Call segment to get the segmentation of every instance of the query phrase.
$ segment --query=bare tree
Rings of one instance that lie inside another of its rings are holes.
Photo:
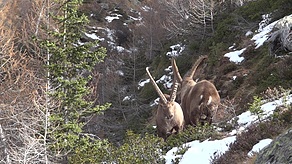
[[[166,32],[167,32],[163,27],[162,25],[167,16],[162,3],[161,2],[153,1],[148,1],[150,2],[145,2],[145,6],[142,8],[141,13],[142,19],[138,26],[134,26],[135,34],[141,37],[140,40],[144,42],[143,46],[139,47],[139,49],[143,49],[145,51],[145,55],[150,59],[151,59],[156,55],[154,54],[159,54],[160,50],[163,48],[164,44],[163,40],[165,40]]]
[[[214,32],[213,22],[214,20],[214,15],[216,14],[215,9],[217,2],[214,0],[177,0],[167,1],[165,0],[164,3],[168,11],[169,16],[165,23],[164,27],[170,32],[170,37],[178,36],[183,35],[183,36],[187,35],[198,36],[201,38],[208,34],[209,31],[212,33]]]
[[[46,95],[47,89],[46,71],[43,66],[46,56],[43,56],[39,47],[32,37],[35,34],[44,35],[44,32],[39,28],[45,18],[45,10],[49,1],[41,0],[31,1],[26,0],[22,1],[14,1],[11,3],[6,3],[1,6],[1,20],[3,20],[0,24],[1,29],[0,33],[1,37],[0,43],[1,47],[0,52],[0,103],[0,163],[50,163],[49,153],[47,150],[47,144],[48,140],[47,136],[48,118],[48,104],[55,105],[53,102],[48,100]]]
[[[0,87],[1,92],[0,95],[0,115],[1,135],[0,139],[2,143],[3,147],[1,147],[3,154],[0,155],[2,161],[6,163],[48,163],[48,155],[46,149],[47,138],[46,134],[47,120],[48,115],[47,110],[45,94],[46,90],[46,82],[42,76],[41,69],[42,62],[30,57],[28,53],[24,53],[14,50],[13,43],[8,41],[3,45],[7,45],[8,51],[2,50],[1,69],[2,81]]]

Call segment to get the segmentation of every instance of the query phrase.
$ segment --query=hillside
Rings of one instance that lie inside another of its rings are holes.
[[[177,156],[168,156],[167,163],[171,163],[171,159],[179,162],[188,149],[185,143],[212,140],[222,140],[229,137],[233,139],[230,146],[212,156],[213,163],[233,163],[254,162],[257,153],[248,157],[248,153],[257,142],[267,138],[272,140],[291,127],[291,109],[292,59],[289,38],[285,48],[279,34],[286,27],[292,27],[292,4],[289,0],[223,1],[189,1],[181,4],[167,1],[132,0],[128,1],[114,0],[85,0],[79,9],[79,15],[84,14],[90,20],[77,43],[81,45],[98,41],[97,47],[106,47],[106,56],[103,61],[95,65],[92,71],[80,71],[82,75],[93,77],[87,85],[91,91],[85,100],[92,101],[94,106],[110,105],[104,112],[79,119],[85,122],[82,133],[102,141],[102,146],[89,153],[90,148],[77,150],[81,159],[96,163],[101,161],[121,163],[137,160],[137,162],[166,163],[161,157],[172,152],[175,146]],[[31,163],[41,163],[48,160],[46,155],[34,155],[40,152],[47,152],[46,129],[49,117],[45,110],[50,105],[58,105],[57,101],[49,101],[47,96],[49,83],[47,79],[48,74],[46,65],[49,54],[41,47],[37,39],[46,38],[48,29],[58,31],[60,24],[54,24],[47,16],[48,12],[58,11],[58,4],[53,2],[45,3],[41,0],[31,1],[15,1],[8,3],[3,0],[0,4],[1,36],[0,63],[1,67],[0,74],[0,146],[0,161],[6,163],[10,154],[12,162],[24,162],[26,158],[25,151],[30,152],[31,158],[26,160]],[[211,126],[188,127],[181,134],[173,135],[165,142],[158,138],[154,121],[158,97],[146,74],[145,68],[149,67],[157,83],[164,93],[170,93],[173,75],[170,59],[174,57],[182,75],[186,74],[201,54],[209,57],[197,70],[194,80],[206,79],[214,83],[220,94],[221,104]],[[246,118],[256,118],[250,122],[241,123],[240,117],[265,103],[274,102],[280,99],[282,100],[264,120],[260,122],[258,111],[253,112]],[[63,158],[67,163],[69,158]],[[90,161],[92,156],[97,157]],[[28,148],[26,144],[33,148]]]

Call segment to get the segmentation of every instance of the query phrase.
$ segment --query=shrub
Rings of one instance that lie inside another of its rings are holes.
[[[102,162],[111,163],[141,163],[150,164],[163,163],[164,161],[164,157],[163,159],[161,148],[163,144],[163,140],[160,138],[147,134],[143,135],[143,136],[139,134],[135,134],[131,131],[127,131],[127,134],[123,144],[122,145],[118,147],[111,145],[111,146],[107,148],[107,151],[103,151],[103,157]]]
[[[254,21],[259,20],[261,19],[261,15],[265,13],[265,14],[271,12],[269,11],[271,6],[270,7],[270,2],[266,0],[257,0],[259,1],[255,1],[251,2],[244,6],[240,8],[239,8],[238,12],[244,17],[249,20]]]
[[[262,122],[263,112],[265,112],[261,109],[261,105],[263,105],[263,102],[261,97],[255,96],[253,98],[253,103],[248,104],[250,105],[249,109],[252,114],[256,115],[259,121]]]
[[[221,58],[222,54],[226,48],[226,45],[224,43],[220,42],[221,43],[213,43],[211,47],[210,45],[210,48],[209,48],[211,52],[209,56],[209,60],[208,60],[211,65],[216,65],[216,64],[219,60]]]
[[[236,18],[234,14],[226,13],[225,13],[221,15],[222,19],[221,18],[219,22],[217,22],[216,27],[215,34],[214,38],[213,38],[216,43],[228,43],[233,41],[238,31],[236,31],[233,27],[237,25],[238,23],[237,21],[236,23]]]
[[[195,140],[205,140],[211,137],[216,137],[218,134],[215,130],[213,126],[206,124],[207,125],[202,125],[194,127],[192,126],[186,126],[184,131],[176,135],[172,135],[167,139],[166,143],[163,148],[164,151],[168,151],[169,150],[173,147],[179,147],[185,143],[188,142]]]

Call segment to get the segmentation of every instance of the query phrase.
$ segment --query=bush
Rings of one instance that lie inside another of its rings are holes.
[[[236,18],[234,14],[226,13],[225,13],[220,16],[221,17],[223,18],[219,19],[221,21],[215,22],[216,24],[215,36],[213,37],[213,41],[215,41],[217,43],[225,43],[233,42],[234,39],[236,35],[239,31],[237,31],[232,27],[237,26]]]
[[[266,0],[259,0],[257,1],[253,1],[244,6],[240,8],[239,9],[238,11],[242,16],[251,21],[256,21],[261,19],[261,15],[264,14],[266,14],[272,11],[270,11],[271,5],[270,7],[270,2]]]
[[[291,1],[287,0],[259,0],[255,1],[252,1],[248,3],[242,7],[237,10],[237,13],[240,13],[245,19],[253,21],[256,21],[261,19],[261,15],[271,13],[273,13],[274,17],[274,19],[278,19],[284,16],[291,14],[292,6]]]
[[[101,150],[98,151],[98,157],[102,157],[102,158],[98,160],[93,162],[94,163],[98,163],[102,162],[109,163],[140,163],[151,164],[164,163],[164,159],[162,155],[161,148],[163,144],[163,140],[160,138],[153,136],[155,135],[144,134],[146,135],[135,134],[131,131],[127,131],[126,137],[123,144],[121,146],[117,147],[113,145],[110,145]],[[91,152],[92,150],[88,151]]]
[[[246,78],[245,82],[250,86],[256,86],[255,94],[256,93],[257,94],[261,93],[267,89],[269,87],[283,86],[284,87],[290,87],[291,82],[291,78],[287,78],[287,74],[288,75],[292,73],[291,68],[291,62],[288,61],[291,60],[291,56],[284,59],[276,58],[270,55],[268,51],[266,46],[264,46],[250,53],[253,53],[254,57],[249,59],[248,64],[249,65],[253,65],[252,67],[251,74],[247,77]]]
[[[209,47],[211,54],[210,52],[209,59],[210,60],[208,60],[210,64],[214,66],[215,65],[216,65],[219,60],[220,62],[219,58],[220,59],[223,53],[227,46],[223,43],[222,42],[218,43],[213,43],[211,47],[210,45],[210,49]]]
[[[205,124],[207,125],[195,126],[197,127],[190,126],[186,126],[184,130],[180,133],[176,135],[172,135],[167,139],[166,143],[163,148],[163,149],[165,152],[169,150],[173,147],[179,147],[185,143],[188,142],[195,140],[200,140],[202,141],[207,139],[211,137],[216,137],[218,134],[215,130],[213,126],[209,125]]]
[[[255,96],[253,98],[253,103],[248,104],[250,105],[249,109],[252,114],[256,115],[259,121],[262,122],[263,112],[265,112],[261,109],[261,105],[263,105],[263,102],[261,97]]]

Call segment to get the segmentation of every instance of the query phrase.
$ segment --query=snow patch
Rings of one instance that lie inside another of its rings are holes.
[[[231,52],[225,54],[224,57],[226,57],[230,58],[230,61],[233,62],[237,64],[243,61],[244,59],[245,58],[239,56],[247,49],[245,48],[243,48],[243,49]]]
[[[85,33],[86,36],[94,40],[104,41],[105,39],[98,36],[94,33],[88,34],[90,33]]]
[[[187,143],[182,146],[185,147],[190,147],[182,157],[180,164],[188,164],[193,163],[204,164],[208,164],[210,161],[212,156],[223,153],[229,149],[229,145],[235,141],[236,140],[236,136],[230,136],[232,137],[228,137],[221,140],[216,140],[212,141],[206,140],[202,142],[199,142],[198,140]],[[175,155],[175,153],[178,149],[176,146],[166,153],[165,157],[166,161],[166,164],[172,164],[172,162],[170,162],[176,158],[181,157],[181,155]]]
[[[185,49],[185,45],[177,44],[175,45],[170,46],[171,51],[167,52],[166,55],[166,56],[171,57],[175,57],[180,56]]]
[[[272,30],[274,26],[278,21],[274,21],[274,22],[268,25],[259,31],[261,31],[261,32],[253,36],[251,40],[253,40],[256,46],[255,48],[257,49],[258,48],[263,45],[266,40],[268,39],[268,35]]]
[[[254,153],[257,153],[272,142],[274,140],[270,139],[264,139],[260,141],[255,145],[253,146],[252,150],[248,152],[248,156],[250,157],[254,155]]]
[[[123,16],[119,14],[114,14],[110,16],[106,16],[105,18],[107,21],[107,22],[111,23],[112,21],[120,18],[121,17]]]
[[[146,81],[144,78],[142,81],[141,79],[139,83],[138,84],[138,89],[139,89],[143,87],[144,87],[144,85],[150,82],[150,79],[146,79]]]

